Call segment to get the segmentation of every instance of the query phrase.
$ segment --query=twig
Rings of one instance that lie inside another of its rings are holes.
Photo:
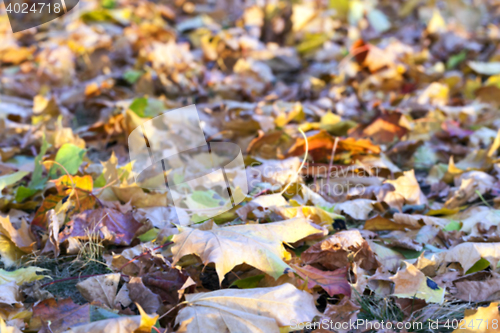
[[[308,155],[309,146],[307,137],[303,130],[300,128],[298,128],[299,132],[303,135],[305,142],[306,147],[305,148],[305,155],[303,160],[295,175],[295,176],[288,184],[280,193],[280,195],[283,195],[294,180],[298,178],[305,163],[307,159]]]
[[[336,137],[335,140],[334,145],[333,145],[330,159],[328,171],[327,178],[327,186],[328,186],[330,179],[331,174],[331,170],[333,166],[333,163],[335,154],[337,147],[338,141],[338,137]],[[330,194],[329,192],[328,195]]]
[[[78,194],[76,190],[76,185],[72,176],[71,175],[63,165],[58,162],[54,161],[50,161],[50,162],[55,164],[62,168],[66,173],[70,179],[72,183],[73,190],[75,191],[75,194],[77,201],[79,211],[81,211],[81,207]]]
[[[158,318],[158,320],[162,319],[164,317],[174,310],[181,305],[189,303],[186,301],[184,301],[178,304],[174,307],[168,311]]]

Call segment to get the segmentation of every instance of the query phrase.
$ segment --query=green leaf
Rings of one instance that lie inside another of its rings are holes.
[[[404,259],[415,259],[419,257],[423,251],[417,251],[399,248],[393,248],[391,249],[401,254],[406,258]]]
[[[70,175],[76,174],[80,165],[82,164],[83,160],[86,150],[72,144],[64,144],[59,150],[56,155],[55,161],[62,165]],[[66,172],[58,165],[53,165],[50,170],[49,175],[51,179],[58,178],[58,173],[65,176]]]
[[[94,181],[94,188],[100,188],[105,186],[106,184],[106,180],[103,173]]]
[[[143,73],[142,71],[134,70],[129,70],[124,73],[123,77],[129,84],[133,84],[137,82],[139,78],[143,75]]]
[[[156,228],[152,228],[152,229],[137,237],[141,242],[147,242],[152,241],[157,238],[158,234],[159,234],[160,230]]]
[[[148,99],[144,97],[140,97],[142,98],[137,98],[130,104],[129,108],[140,117],[145,117],[146,113],[145,112],[146,108],[148,105]]]
[[[223,200],[216,192],[212,191],[194,191],[191,197],[192,200],[206,207],[212,208],[214,207],[218,207],[221,203],[221,199],[223,202]]]
[[[16,172],[11,174],[5,175],[0,177],[0,197],[2,197],[1,191],[6,187],[15,183],[19,181],[25,176],[30,173],[29,172],[23,171],[18,171]]]
[[[476,262],[472,267],[467,270],[466,274],[469,274],[481,271],[489,267],[490,266],[490,262],[487,260],[483,258],[482,258]]]
[[[116,1],[114,0],[104,0],[101,2],[101,6],[104,8],[108,9],[112,9],[116,7]]]
[[[16,202],[20,203],[24,201],[25,199],[29,198],[35,194],[38,190],[23,186],[21,186],[17,188],[17,189],[15,198]]]
[[[246,278],[234,281],[231,285],[231,286],[235,286],[242,289],[256,288],[260,282],[265,276],[264,274],[260,274],[260,275],[253,276]]]
[[[456,67],[461,63],[466,60],[467,56],[467,52],[464,50],[459,53],[450,57],[447,62],[447,69],[452,69]]]
[[[462,224],[460,222],[451,220],[452,221],[445,226],[446,227],[442,229],[445,231],[458,231],[462,228]]]
[[[44,155],[46,154],[46,152],[50,145],[49,145],[44,135],[40,152],[35,158],[35,165],[34,170],[32,174],[31,180],[28,187],[33,190],[40,190],[44,188],[46,183],[48,179],[47,177],[43,177],[43,167],[41,163]]]

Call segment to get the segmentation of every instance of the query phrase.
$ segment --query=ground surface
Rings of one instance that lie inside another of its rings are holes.
[[[316,332],[341,331],[496,332],[500,318],[498,310],[500,245],[500,180],[500,75],[499,20],[500,8],[495,1],[374,1],[290,1],[188,0],[162,1],[83,1],[66,15],[42,26],[13,34],[3,6],[0,18],[0,266],[0,332],[15,332]],[[221,186],[209,185],[220,178],[214,174],[195,184],[185,181],[208,174],[211,161],[224,166],[227,150],[215,157],[217,142],[234,142],[241,148],[243,165],[227,167]],[[182,153],[146,175],[144,183],[137,178],[149,156],[147,150]],[[167,111],[195,103],[200,121],[179,124],[181,117],[160,116]],[[201,134],[212,151],[184,153],[184,147]],[[156,125],[143,130],[148,142],[135,145],[133,130],[158,115]],[[229,208],[219,209],[227,200]]]

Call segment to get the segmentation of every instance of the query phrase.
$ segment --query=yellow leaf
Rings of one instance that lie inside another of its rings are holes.
[[[1,260],[7,268],[8,267],[15,265],[17,262],[25,253],[20,250],[9,238],[3,235],[0,235],[0,252]]]
[[[134,329],[134,333],[149,333],[151,332],[151,328],[155,325],[159,317],[159,315],[157,315],[153,317],[148,315],[142,308],[138,303],[135,303],[137,307],[139,310],[141,318],[140,322],[140,326],[135,331]]]
[[[452,332],[455,333],[490,333],[498,332],[500,320],[500,315],[498,309],[499,303],[492,303],[487,307],[480,307],[472,313],[468,314],[466,313],[464,320],[465,325],[459,325],[460,327]],[[459,328],[461,327],[468,326],[469,323],[473,323],[474,328]],[[496,323],[497,325],[493,324]]]
[[[22,268],[12,271],[6,271],[0,268],[0,285],[2,285],[14,281],[19,285],[37,280],[41,280],[47,276],[42,275],[38,275],[37,272],[42,272],[47,270],[38,267],[32,266],[26,268]]]
[[[415,297],[421,299],[434,303],[442,303],[444,299],[445,290],[437,285],[436,283],[426,276],[412,264],[406,263],[406,268],[402,270],[398,271],[396,275],[389,278],[394,282],[395,286],[393,295],[398,297],[407,298],[411,298]]]
[[[0,234],[6,237],[10,240],[21,250],[26,253],[28,253],[32,251],[35,241],[32,236],[30,232],[29,227],[25,220],[23,220],[19,229],[14,228],[14,227],[10,221],[9,217],[0,217]]]
[[[0,332],[3,333],[23,333],[16,327],[11,327],[10,325],[8,328],[4,320],[0,317]]]

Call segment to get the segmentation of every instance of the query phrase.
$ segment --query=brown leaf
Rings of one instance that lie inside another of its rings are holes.
[[[309,264],[317,263],[332,271],[342,267],[349,266],[350,262],[348,256],[354,253],[354,261],[359,263],[360,267],[367,270],[378,268],[378,263],[368,244],[363,238],[358,230],[348,230],[337,233],[325,240],[312,246],[303,253],[301,257],[304,263]]]
[[[347,267],[341,268],[334,271],[323,271],[308,265],[301,267],[291,264],[290,266],[295,269],[296,273],[304,279],[308,284],[308,288],[312,289],[313,287],[318,286],[322,287],[331,297],[340,294],[350,297],[351,295],[351,288],[347,280]]]
[[[486,302],[495,300],[499,299],[500,295],[500,278],[495,278],[482,281],[463,281],[455,282],[454,284],[456,288],[456,293],[452,293],[454,297],[467,302]]]
[[[151,314],[156,313],[162,304],[160,297],[156,294],[155,294],[143,284],[142,278],[138,277],[132,277],[127,285],[129,292],[129,296],[132,301],[139,304],[143,308],[146,313]]]
[[[400,125],[401,113],[394,112],[389,114],[385,113],[379,116],[366,125],[359,125],[348,134],[355,138],[371,138],[375,143],[384,144],[393,143],[396,138],[400,139],[408,132],[407,128]]]
[[[52,298],[38,303],[33,309],[33,317],[30,323],[30,328],[35,329],[38,327],[42,327],[39,333],[50,333],[48,332],[59,333],[65,331],[70,327],[76,325],[90,322],[90,305],[86,304],[81,306],[75,303],[69,298],[57,301],[56,299]],[[47,328],[50,321],[50,329]]]
[[[166,272],[156,272],[147,274],[142,277],[143,284],[156,294],[160,296],[163,303],[168,304],[177,304],[180,298],[179,291],[184,285],[188,278],[187,274],[173,268]]]
[[[336,139],[326,131],[322,130],[314,134],[308,136],[309,153],[315,161],[329,161],[335,140]],[[358,153],[372,153],[376,154],[380,153],[380,147],[365,139],[357,140],[353,138],[349,138],[345,139],[340,139],[337,147],[338,151],[348,151],[353,154]],[[305,141],[303,137],[300,137],[288,151],[286,156],[302,156],[305,152]]]
[[[88,239],[90,233],[99,233],[100,238],[108,242],[120,245],[128,245],[135,237],[137,232],[143,225],[135,220],[131,211],[125,214],[113,209],[105,208],[98,208],[100,209],[86,211],[73,217],[71,221],[66,224],[66,228],[59,234],[60,243],[71,237],[83,239]]]
[[[360,306],[356,304],[349,298],[345,297],[339,303],[334,305],[328,303],[322,318],[326,318],[328,321],[332,321],[335,323],[348,323],[347,327],[351,327],[351,323],[356,322],[358,313],[361,308]],[[339,330],[339,332],[347,333],[350,330]]]

